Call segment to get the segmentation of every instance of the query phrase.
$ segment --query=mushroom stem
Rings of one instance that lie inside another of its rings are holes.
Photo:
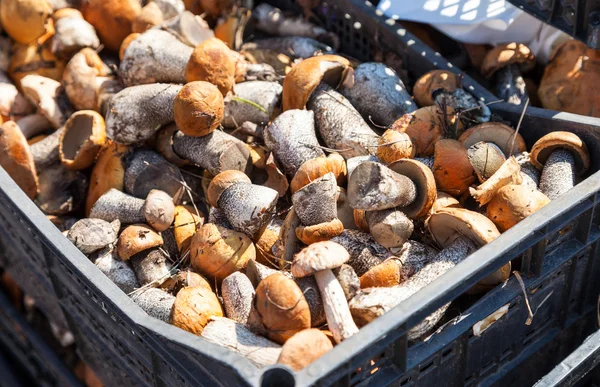
[[[342,234],[331,239],[331,241],[340,244],[347,250],[350,255],[350,260],[346,263],[352,266],[358,276],[361,276],[373,267],[379,264],[385,260],[393,256],[391,252],[376,242],[370,234],[359,230],[344,230]]]
[[[249,81],[234,85],[234,90],[235,96],[227,96],[225,99],[225,111],[222,125],[227,128],[235,128],[241,125],[245,122],[249,122],[257,124],[265,125],[269,122],[281,100],[282,86],[278,83],[274,82],[254,81]]]
[[[247,276],[240,272],[234,272],[224,279],[221,286],[221,291],[223,299],[223,304],[227,316],[238,323],[245,324],[247,323],[251,308],[252,302],[255,292],[252,284]]]
[[[369,227],[370,233],[378,243],[387,248],[400,247],[409,239],[413,232],[414,228],[413,223],[403,212],[393,209],[387,209],[376,211],[367,211],[365,214],[365,219]]]
[[[495,81],[494,90],[495,94],[510,104],[521,105],[525,100],[529,98],[527,92],[525,82],[523,78],[518,64],[511,64],[496,71],[495,76]]]
[[[539,186],[540,189],[551,201],[557,198],[574,187],[576,174],[575,165],[575,159],[572,153],[565,149],[557,149],[550,154],[542,171]]]
[[[318,272],[314,274],[316,280],[323,300],[325,312],[329,328],[333,335],[336,342],[339,343],[357,333],[358,329],[352,318],[344,292],[339,282],[331,270],[327,269]]]
[[[22,131],[25,138],[29,139],[39,134],[40,134],[53,127],[49,120],[45,116],[41,114],[32,114],[19,119],[16,123]]]
[[[93,206],[90,211],[89,217],[110,221],[117,219],[123,224],[146,223],[144,211],[144,200],[127,194],[113,188],[99,197]]]
[[[338,193],[336,180],[334,175],[330,172],[300,189],[292,196],[292,200],[296,213],[304,226],[309,226],[332,221],[337,217],[337,201]]]
[[[515,156],[516,160],[520,167],[520,172],[522,180],[523,180],[521,184],[535,190],[538,187],[540,179],[540,171],[532,164],[530,160],[530,156],[529,152],[522,152]]]
[[[37,170],[41,171],[45,168],[59,161],[59,143],[64,127],[62,127],[42,140],[30,146],[31,153]]]
[[[511,157],[505,161],[495,173],[475,189],[470,187],[469,190],[472,197],[482,206],[490,202],[500,188],[510,184],[521,184],[523,180],[520,173],[520,169],[519,165],[514,157]]]
[[[155,247],[151,249],[143,251],[131,257],[130,260],[138,280],[142,286],[153,283],[160,284],[169,278],[171,268],[171,264],[168,259],[165,252],[159,247]]]
[[[142,309],[151,316],[168,323],[173,305],[175,301],[175,297],[172,295],[158,288],[148,288],[132,296],[132,300]]]

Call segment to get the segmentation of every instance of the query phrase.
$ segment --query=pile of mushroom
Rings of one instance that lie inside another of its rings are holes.
[[[7,74],[2,74],[0,165],[82,253],[150,315],[244,355],[259,368],[278,363],[299,370],[461,262],[467,256],[574,186],[590,166],[586,145],[574,133],[556,132],[542,138],[528,151],[524,140],[513,128],[491,120],[490,111],[462,88],[458,77],[446,71],[429,72],[415,82],[413,98],[394,70],[381,63],[356,63],[334,52],[338,39],[300,16],[290,17],[264,3],[251,11],[235,7],[232,1],[153,0],[142,8],[137,0],[86,1],[82,9],[53,10],[47,0],[2,0],[0,8],[4,29],[15,45]],[[446,305],[411,330],[409,338],[415,341],[434,331],[447,309]],[[476,285],[470,292],[480,295],[509,278],[510,263]],[[243,34],[246,26],[254,26],[254,34]]]

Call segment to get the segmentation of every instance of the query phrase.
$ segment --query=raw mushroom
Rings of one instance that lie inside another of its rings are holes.
[[[353,85],[342,85],[340,91],[360,113],[367,122],[371,122],[379,126],[388,126],[392,124],[400,117],[407,113],[411,113],[416,110],[416,106],[413,101],[405,86],[394,70],[382,63],[369,62],[360,64],[354,71],[354,81]]]
[[[132,24],[132,29],[133,33],[142,33],[151,28],[164,22],[165,18],[162,11],[160,7],[156,1],[152,1],[147,4],[143,7],[141,11],[134,20]]]
[[[173,325],[196,335],[201,335],[206,325],[210,322],[212,317],[223,317],[223,310],[216,295],[209,289],[202,287],[197,287],[189,286],[182,289],[177,293],[175,301],[173,305],[169,322]]]
[[[360,280],[353,268],[350,265],[344,264],[339,267],[332,270],[334,275],[340,284],[344,293],[346,300],[349,301],[353,298],[360,289]],[[303,277],[306,278],[311,278],[309,277]],[[312,309],[311,312],[312,315]]]
[[[91,1],[82,3],[82,12],[84,17],[95,29],[102,43],[111,51],[118,52],[121,42],[132,32],[131,27],[133,21],[141,11],[141,6],[139,0],[105,0],[101,1]]]
[[[434,70],[426,73],[417,80],[413,88],[413,95],[417,104],[421,107],[426,107],[434,105],[435,103],[433,96],[434,92],[441,89],[445,90],[450,93],[454,92],[458,88],[460,87],[460,80],[458,76],[450,71],[442,70]]]
[[[222,41],[216,38],[212,38],[204,41],[194,48],[190,55],[188,54],[188,60],[185,70],[185,79],[187,82],[198,81],[205,81],[214,84],[225,97],[233,88],[236,68],[231,51]]]
[[[486,216],[491,219],[501,232],[506,231],[550,202],[550,199],[544,194],[535,188],[531,188],[522,184],[520,185],[507,185],[499,189],[488,204],[486,210]]]
[[[17,42],[23,44],[29,44],[51,31],[51,21],[50,17],[53,11],[52,5],[49,0],[3,0],[0,4],[0,21],[3,28],[9,36]]]
[[[393,248],[402,246],[408,240],[412,234],[414,229],[413,222],[401,211],[393,208],[373,211],[365,211],[365,221],[369,228],[369,232],[378,243],[387,248]]]
[[[244,183],[251,184],[252,182],[250,178],[245,173],[235,170],[227,170],[215,176],[211,181],[206,191],[205,191],[208,203],[213,207],[218,207],[218,202],[221,195],[226,189],[235,184],[240,183]]]
[[[120,222],[116,220],[110,223],[104,220],[89,218],[84,218],[75,223],[68,231],[67,238],[84,254],[89,255],[114,243],[117,239],[120,226]]]
[[[85,21],[82,14],[77,10],[73,8],[63,8],[55,12],[52,16],[54,20],[54,26],[56,31],[52,39],[52,52],[59,58],[68,58],[80,50],[87,47],[96,49],[100,46],[100,42],[95,30],[92,25]]]
[[[168,279],[161,284],[160,288],[166,291],[171,294],[176,295],[180,292],[179,291],[186,287],[201,287],[209,291],[212,291],[211,285],[209,283],[205,278],[189,269],[185,271],[181,271]]]
[[[402,159],[388,165],[389,169],[410,179],[416,188],[416,199],[407,206],[396,208],[404,213],[409,219],[419,219],[427,216],[436,199],[437,194],[436,189],[437,189],[434,175],[431,169],[423,163],[415,159]]]
[[[305,186],[292,195],[292,200],[296,213],[300,219],[301,225],[295,229],[297,237],[304,243],[308,245],[317,242],[328,240],[340,234],[343,230],[343,225],[337,217],[337,199],[338,193],[336,180],[334,175],[330,172]]]
[[[177,37],[181,41],[191,47],[195,47],[204,41],[214,37],[215,33],[209,27],[206,21],[199,15],[195,15],[188,11],[183,11],[178,15],[169,19],[164,21],[159,27],[166,30]]]
[[[342,246],[334,242],[327,241],[315,243],[307,247],[295,256],[292,266],[292,273],[295,277],[299,278],[311,275],[315,276],[324,304],[329,329],[333,334],[335,341],[338,343],[350,337],[359,331],[353,320],[343,291],[338,281],[333,274],[331,270],[340,266],[349,260],[349,254]]]
[[[98,113],[91,110],[82,110],[73,114],[66,122],[59,141],[59,154],[62,164],[67,168],[79,170],[86,169],[93,165],[97,155],[106,141],[105,124],[103,117]]]
[[[297,191],[314,180],[328,173],[333,173],[336,178],[338,185],[343,185],[346,181],[348,174],[344,158],[337,153],[330,153],[327,157],[321,156],[305,161],[297,170],[290,183],[290,188],[292,195]]]
[[[163,290],[156,288],[148,288],[135,293],[131,296],[132,300],[143,310],[151,316],[157,319],[169,323],[171,312],[176,298]]]
[[[156,140],[156,144],[155,149],[169,162],[180,168],[189,165],[189,161],[180,157],[180,156],[176,154],[173,148],[173,138],[175,134],[180,130],[174,122],[162,128],[158,133]]]
[[[64,125],[66,121],[73,113],[73,109],[60,83],[52,79],[37,75],[27,75],[21,81],[21,87],[25,96],[35,105],[37,106],[40,113],[47,117],[52,124],[54,128],[59,128]]]
[[[179,203],[183,189],[183,184],[180,172],[176,167],[168,162],[156,152],[142,149],[133,152],[129,154],[125,161],[126,165],[123,183],[125,192],[139,198],[146,198],[152,189],[159,189],[165,192],[174,199],[175,203]]]
[[[199,137],[208,135],[220,126],[224,115],[224,104],[223,97],[215,85],[202,81],[194,81],[186,84],[179,92],[174,100],[174,119],[180,131],[189,136]]]
[[[311,38],[291,36],[292,37],[278,37],[261,39],[250,42],[244,43],[241,48],[241,51],[246,51],[267,50],[283,54],[291,58],[308,59],[319,55],[320,54],[330,54],[333,52],[332,48]]]
[[[243,324],[247,323],[251,308],[253,299],[255,292],[251,282],[246,275],[240,272],[234,272],[224,279],[221,286],[221,294],[223,299],[223,303],[227,317],[239,323]]]
[[[433,172],[438,190],[446,192],[454,196],[459,197],[468,190],[469,187],[475,182],[476,176],[473,168],[469,160],[467,151],[461,143],[455,140],[449,139],[443,139],[436,142],[434,156],[434,167]]]
[[[0,71],[0,115],[4,121],[12,120],[17,121],[27,116],[35,114],[35,107],[27,100],[23,94],[19,92],[16,86],[12,82],[9,77]]]
[[[26,139],[18,125],[12,121],[6,121],[0,128],[0,165],[11,177],[29,198],[33,199],[37,196],[39,182],[33,157]]]
[[[407,158],[409,159],[414,158],[416,149],[413,145],[411,140],[408,134],[391,129],[387,129],[379,140],[379,145],[377,149],[377,156],[383,163],[388,164],[392,163],[401,159]]]
[[[88,187],[88,183],[87,176],[81,172],[68,169],[63,166],[60,164],[51,164],[38,172],[39,189],[35,202],[44,213],[54,215],[63,215],[78,211],[84,204]]]
[[[531,70],[535,65],[535,57],[529,48],[522,44],[514,42],[497,46],[488,52],[481,66],[482,75],[488,79],[495,75],[494,84],[494,93],[509,103],[517,105],[521,105],[528,97],[524,79],[522,75]]]
[[[139,287],[139,284],[134,271],[128,263],[121,260],[118,256],[116,248],[111,247],[108,251],[101,255],[93,261],[96,267],[103,273],[125,293],[128,294],[132,292]]]
[[[158,285],[168,278],[171,270],[171,264],[163,249],[159,246],[163,246],[163,240],[161,236],[148,226],[141,224],[134,224],[124,229],[120,234],[117,245],[117,250],[119,257],[123,260],[129,260],[141,285],[154,284]]]
[[[340,235],[331,239],[331,241],[339,244],[347,250],[350,256],[348,263],[355,271],[358,276],[362,276],[366,272],[373,267],[394,255],[389,250],[377,243],[369,233],[358,230],[344,230]]]
[[[37,75],[50,78],[58,81],[62,78],[65,62],[55,57],[51,50],[52,34],[46,34],[35,42],[25,45],[17,44],[12,47],[12,53],[8,70],[8,74],[15,84],[19,85],[22,79],[28,75]]]
[[[575,134],[568,132],[559,131],[550,133],[540,138],[534,145],[531,150],[530,159],[532,164],[537,168],[542,170],[539,186],[540,191],[546,195],[550,200],[554,200],[572,188],[575,184],[576,178],[584,174],[589,168],[590,162],[589,153],[586,144]]]
[[[520,185],[523,180],[520,173],[520,169],[519,165],[514,157],[510,157],[497,169],[495,173],[488,178],[484,183],[475,188],[469,187],[469,191],[472,197],[482,206],[488,203],[502,187],[513,184]]]
[[[541,172],[531,163],[530,156],[529,152],[523,152],[515,156],[516,160],[520,167],[520,172],[523,182],[521,183],[531,189],[536,189],[538,188]]]
[[[327,336],[321,331],[314,328],[301,330],[285,342],[277,363],[286,365],[296,371],[300,371],[327,352],[333,349],[333,345]]]
[[[279,83],[262,81],[249,81],[234,85],[233,90],[234,96],[228,95],[225,99],[225,110],[223,122],[223,126],[227,128],[234,128],[246,122],[250,122],[259,125],[266,125],[278,113],[277,109],[281,101],[282,87]]]

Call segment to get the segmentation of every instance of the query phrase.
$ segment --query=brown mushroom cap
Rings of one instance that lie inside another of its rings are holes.
[[[423,217],[428,214],[436,199],[437,195],[436,183],[434,175],[430,169],[424,164],[416,160],[410,159],[401,159],[387,166],[395,172],[410,178],[416,186],[417,196],[414,202],[407,206],[398,209],[411,219],[415,219]]]
[[[299,331],[310,328],[311,322],[310,308],[301,290],[295,282],[280,272],[276,272],[261,281],[256,289],[254,304],[254,308],[260,317],[262,324],[267,330],[268,337],[272,340],[278,343],[283,344],[292,336]]]
[[[27,45],[17,44],[13,45],[8,72],[9,76],[15,84],[19,84],[24,77],[28,75],[34,74],[60,81],[62,77],[65,66],[65,62],[56,58],[51,49],[52,36],[46,37],[39,38],[38,41]]]
[[[78,10],[74,8],[63,8],[55,11],[52,15],[52,17],[55,22],[61,19],[66,18],[76,18],[83,19],[83,17],[82,13]]]
[[[568,40],[557,48],[552,55],[539,85],[538,92],[543,108],[596,117],[600,117],[600,93],[598,89],[600,82],[600,51],[588,48],[585,43],[575,40]]]
[[[361,230],[368,233],[370,230],[369,226],[366,220],[366,212],[363,210],[358,209],[354,209],[353,213],[355,225]]]
[[[173,198],[163,191],[154,189],[149,192],[145,202],[143,211],[146,219],[146,222],[156,230],[160,232],[167,230],[171,225],[174,219],[175,206],[173,202]]]
[[[414,157],[417,149],[414,147],[408,134],[391,129],[387,129],[380,138],[378,143],[377,154],[380,160],[387,164],[389,164],[401,159]]]
[[[349,253],[344,247],[337,243],[330,241],[325,241],[312,244],[305,248],[296,255],[292,264],[292,273],[294,277],[299,278],[311,275],[322,270],[333,269],[340,266],[349,260]]]
[[[325,157],[318,157],[304,162],[297,171],[290,184],[292,196],[297,191],[306,185],[330,172],[334,174],[338,185],[344,184],[347,178],[347,169],[345,159],[337,153],[332,153]]]
[[[501,232],[506,231],[550,202],[549,198],[539,190],[530,188],[523,185],[508,185],[499,189],[497,193],[487,205],[486,214],[489,219],[491,219]]]
[[[47,24],[53,22],[49,17],[52,15],[53,9],[51,2],[47,0],[3,0],[0,4],[0,21],[4,30],[18,43],[27,44],[31,43],[46,34],[48,30],[53,28]]]
[[[209,289],[202,286],[188,286],[180,290],[177,295],[171,311],[170,320],[171,324],[196,335],[200,335],[212,316],[223,317],[223,310],[216,295]]]
[[[431,215],[427,222],[427,226],[433,238],[438,245],[443,248],[447,247],[455,241],[458,237],[463,236],[468,238],[476,245],[480,247],[492,241],[498,237],[500,233],[492,221],[482,214],[462,208],[449,208],[447,207]]]
[[[392,257],[375,266],[370,269],[360,277],[360,283],[361,289],[364,289],[374,287],[389,287],[397,285],[407,280],[413,274],[413,271],[403,267],[402,263],[397,257]]]
[[[156,149],[165,159],[178,167],[182,167],[189,164],[189,160],[181,158],[180,156],[176,154],[173,148],[173,136],[179,129],[175,123],[173,123],[166,126],[159,131],[156,140]]]
[[[98,109],[98,94],[100,85],[98,77],[107,77],[110,73],[110,69],[101,59],[95,50],[88,48],[84,48],[76,54],[73,57],[67,64],[63,75],[62,82],[66,93],[73,106],[78,110],[94,109]]]
[[[204,41],[195,48],[188,62],[185,72],[186,82],[199,81],[205,81],[217,86],[223,97],[233,90],[235,72],[235,63],[231,55],[231,50],[220,39],[212,38]]]
[[[467,151],[461,143],[455,140],[447,139],[442,139],[435,144],[434,163],[433,174],[435,178],[437,189],[448,193],[458,197],[467,191],[469,187],[475,182],[476,176],[473,168],[468,158]]]
[[[171,277],[161,284],[160,288],[176,296],[180,290],[186,287],[201,287],[207,290],[212,292],[212,289],[209,283],[205,278],[198,274],[189,270],[182,271]]]
[[[122,42],[132,31],[132,24],[134,20],[141,11],[141,3],[137,0],[103,0],[101,1],[87,1],[83,3],[82,10],[85,20],[93,26],[102,42],[111,51],[118,52]]]
[[[35,165],[26,139],[18,125],[13,121],[6,121],[0,128],[0,164],[27,196],[32,199],[37,195],[38,187],[38,180]]]
[[[175,98],[174,103],[174,119],[180,131],[189,136],[199,137],[207,135],[214,131],[220,125],[223,120],[224,112],[224,103],[223,96],[217,87],[210,83],[202,81],[188,82],[180,91]]]
[[[295,230],[296,235],[300,241],[301,241],[305,244],[310,245],[315,243],[329,240],[334,237],[340,235],[344,229],[342,222],[337,217],[331,221],[308,226],[299,225]]]
[[[484,77],[489,78],[499,69],[512,64],[518,64],[522,73],[525,73],[531,70],[535,65],[535,56],[528,47],[522,44],[514,42],[497,46],[488,52],[481,67],[481,72]]]
[[[90,181],[86,202],[86,213],[88,215],[96,200],[106,192],[113,188],[122,191],[123,189],[125,169],[124,160],[129,151],[129,147],[109,140],[105,144],[98,154],[97,159],[91,174]]]
[[[433,106],[435,102],[432,95],[434,91],[441,89],[446,90],[451,93],[455,91],[459,86],[460,83],[457,75],[449,71],[443,70],[432,70],[420,77],[415,83],[413,90],[413,94],[417,104],[421,107]]]
[[[457,119],[453,109],[449,107],[446,108],[446,114],[436,105],[421,108],[412,113],[407,113],[393,123],[391,129],[400,132],[406,133],[410,138],[415,149],[415,156],[420,157],[426,157],[434,155],[434,147],[436,142],[447,135],[446,131],[449,126],[456,126],[457,132],[462,131],[462,123]]]
[[[479,142],[489,142],[495,144],[501,149],[505,156],[516,155],[522,152],[527,151],[527,147],[523,137],[512,128],[503,124],[495,122],[488,122],[473,127],[462,133],[458,139],[467,149]],[[514,140],[514,144],[511,153],[511,144],[513,144],[513,138]]]
[[[211,223],[207,223],[200,227],[192,239],[190,247],[190,255],[192,267],[201,273],[220,282],[233,272],[241,270],[246,267],[248,260],[254,260],[256,256],[255,247],[251,240],[243,233],[231,230]]]
[[[301,243],[297,237],[295,231],[295,229],[301,225],[300,220],[296,213],[295,209],[292,207],[286,216],[281,227],[277,247],[279,251],[278,255],[280,259],[279,264],[280,268],[289,268],[289,264],[293,261],[294,254],[299,250]]]
[[[590,163],[589,153],[586,144],[574,133],[562,131],[552,132],[540,138],[531,149],[530,158],[531,163],[538,169],[542,169],[548,158],[554,150],[561,149],[565,149],[571,152],[575,159],[577,174],[581,175],[589,169]]]
[[[430,212],[437,212],[445,208],[460,208],[462,207],[459,201],[453,196],[445,192],[441,191],[437,191],[437,196],[431,208]]]
[[[299,371],[309,365],[331,349],[333,349],[333,345],[329,338],[322,331],[312,328],[300,331],[287,340],[283,347],[277,363],[286,365],[298,372]]]
[[[322,55],[306,59],[295,65],[286,76],[283,83],[283,90],[282,101],[283,111],[294,109],[304,109],[309,98],[312,93],[321,82],[324,82],[335,88],[341,84],[347,82],[353,82],[353,71],[350,62],[345,58],[335,55]]]
[[[233,184],[242,183],[251,183],[251,179],[244,173],[240,171],[234,170],[228,170],[220,173],[212,179],[210,183],[206,192],[207,200],[211,206],[218,208],[218,201],[222,193]]]
[[[196,233],[197,229],[203,225],[204,219],[197,214],[193,207],[177,205],[175,208],[173,226],[173,232],[178,249],[180,253],[184,253],[189,248],[192,238]]]
[[[223,14],[233,6],[234,2],[233,0],[199,0],[200,7],[204,10],[203,11],[214,17],[218,17]]]
[[[85,169],[89,167],[94,163],[96,156],[106,141],[105,123],[103,117],[97,112],[90,110],[83,110],[75,113],[67,120],[59,141],[59,153],[62,165],[70,169]]]
[[[122,231],[119,237],[117,245],[117,252],[122,261],[129,260],[129,258],[141,252],[163,244],[163,238],[150,227],[144,224],[135,224],[129,226]]]

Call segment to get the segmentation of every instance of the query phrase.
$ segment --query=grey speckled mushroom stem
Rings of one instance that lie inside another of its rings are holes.
[[[367,211],[364,218],[369,226],[370,233],[378,243],[387,248],[400,247],[409,239],[413,232],[414,228],[412,220],[407,217],[403,212],[393,209],[375,211]]]
[[[262,232],[266,227],[272,216],[279,196],[277,191],[267,187],[245,183],[237,183],[227,188],[221,195],[218,201],[218,206],[223,209],[226,216],[234,230],[244,233],[254,240],[259,237]]]
[[[103,272],[106,276],[126,294],[130,293],[140,286],[139,285],[135,273],[128,262],[121,260],[118,256],[116,249],[112,249],[95,260],[94,263],[99,270]]]
[[[424,164],[425,165],[433,172],[434,161],[434,157],[433,156],[429,157],[417,157],[413,159]]]
[[[264,141],[267,146],[275,155],[277,159],[281,164],[285,173],[289,178],[293,178],[300,167],[303,163],[311,159],[319,157],[324,157],[325,153],[321,149],[315,133],[314,120],[314,115],[312,111],[302,110],[288,110],[277,117],[270,126],[265,129],[263,133]]]
[[[124,188],[127,193],[139,198],[146,198],[152,189],[158,189],[163,191],[173,198],[176,203],[178,202],[182,193],[182,177],[177,167],[170,163],[158,153],[153,151],[142,149],[134,152],[127,157],[124,179]]]
[[[259,81],[250,81],[234,85],[234,92],[235,96],[228,95],[225,99],[225,109],[224,118],[222,124],[225,128],[235,128],[241,125],[245,122],[250,122],[262,125],[266,125],[270,120],[281,101],[282,87],[279,83]],[[249,100],[261,107],[264,111],[255,106],[242,100]]]
[[[360,114],[347,99],[326,84],[322,84],[312,94],[307,104],[307,109],[314,111],[316,126],[327,147],[336,149],[345,159],[362,155],[376,154],[379,137],[364,120]]]
[[[119,220],[112,221],[111,223],[105,220],[89,218],[85,218],[76,222],[68,231],[67,238],[84,254],[88,255],[94,252],[114,243],[117,239],[120,226]]]
[[[126,86],[156,83],[186,83],[185,72],[188,61],[194,49],[183,43],[169,32],[158,29],[151,29],[143,33],[130,43],[120,64],[119,71],[121,78]]]
[[[330,172],[318,179],[306,185],[296,192],[292,197],[294,208],[301,222],[305,226],[309,226],[329,222],[337,217],[337,201],[338,193],[336,180],[334,175]]]
[[[525,100],[529,98],[527,92],[525,83],[518,64],[510,64],[508,66],[498,69],[494,75],[494,93],[508,103],[516,105],[521,105]]]
[[[38,172],[59,161],[59,141],[63,131],[64,131],[64,126],[51,134],[42,140],[30,146],[30,150],[37,170]]]
[[[460,237],[447,248],[441,251],[433,261],[427,264],[419,271],[402,284],[393,287],[371,288],[362,290],[350,303],[350,308],[353,317],[359,326],[363,326],[392,309],[436,279],[445,273],[476,249],[475,245],[468,238]],[[410,330],[408,334],[409,340],[415,340],[431,330],[439,321],[447,309],[447,304],[430,315]]]
[[[347,176],[350,176],[356,167],[360,164],[364,162],[370,161],[373,162],[381,163],[381,161],[377,156],[373,155],[367,155],[363,156],[358,156],[350,158],[346,160],[347,172]]]
[[[336,242],[344,247],[350,255],[350,259],[347,263],[353,268],[358,276],[362,275],[370,269],[387,259],[394,256],[391,252],[376,242],[370,234],[357,230],[344,230],[342,234],[331,239],[332,242]]]
[[[506,157],[501,149],[494,143],[481,141],[468,148],[467,153],[468,158],[480,181],[482,183],[491,177],[502,165],[506,161]]]
[[[170,318],[171,310],[176,298],[172,295],[158,288],[148,288],[132,296],[132,300],[146,312],[151,316],[168,323]]]
[[[159,285],[169,277],[171,268],[171,264],[163,249],[158,247],[143,251],[131,257],[130,260],[138,280],[142,286],[153,283]]]
[[[241,50],[246,50],[250,51],[257,50],[269,50],[281,53],[292,58],[299,58],[304,59],[312,57],[321,53],[325,54],[333,52],[332,48],[311,38],[294,36],[290,37],[278,37],[262,39],[246,43],[242,45]]]
[[[575,159],[571,152],[565,149],[557,149],[550,154],[542,170],[539,186],[540,191],[546,195],[551,200],[556,199],[574,187],[576,174],[575,167]]]
[[[307,276],[309,277],[295,278],[294,280],[304,295],[309,307],[311,316],[311,327],[321,327],[327,323],[323,302],[316,280],[314,276]],[[282,272],[285,274],[288,272]]]
[[[223,304],[227,317],[241,324],[246,324],[248,320],[255,291],[248,277],[244,274],[240,272],[234,272],[223,280],[221,287],[221,292],[223,299]]]
[[[117,219],[124,224],[145,223],[146,219],[143,211],[145,200],[127,194],[114,188],[101,195],[91,209],[89,216],[90,218],[101,219],[105,221],[112,221]]]
[[[529,152],[523,152],[515,156],[516,160],[520,167],[520,173],[523,181],[521,184],[526,186],[532,189],[538,189],[540,178],[540,171],[532,164],[530,160],[530,156]]]
[[[221,172],[228,170],[237,170],[242,171],[248,174],[251,170],[252,164],[249,147],[244,143],[238,139],[220,130],[216,130],[208,135],[200,137],[185,136],[182,132],[177,132],[173,137],[173,148],[177,155],[192,162],[201,167],[206,169],[215,176]]]
[[[371,121],[377,125],[384,126],[388,126],[394,123],[396,119],[407,113],[413,113],[416,109],[416,105],[413,101],[411,96],[407,91],[405,86],[394,70],[381,63],[370,63],[361,63],[354,71],[354,84],[350,87],[342,88],[340,91],[361,114],[367,122]]]
[[[403,207],[412,203],[416,198],[416,186],[410,178],[399,174],[379,163],[367,161],[360,164],[355,168],[349,178],[348,187],[348,199],[351,207],[367,211],[382,210],[395,207]]]
[[[157,83],[125,88],[111,98],[106,119],[106,133],[109,138],[123,144],[135,144],[143,142],[153,136],[162,126],[174,121],[173,101],[183,86]]]
[[[337,268],[332,270],[333,273],[341,286],[347,301],[350,301],[360,290],[360,280],[353,268],[350,265],[344,264]]]
[[[280,271],[259,263],[254,260],[249,260],[247,264],[246,271],[246,275],[250,280],[255,289],[261,281],[270,275],[276,273],[274,272],[279,272],[287,276],[288,278],[293,279],[291,273],[286,271]]]

